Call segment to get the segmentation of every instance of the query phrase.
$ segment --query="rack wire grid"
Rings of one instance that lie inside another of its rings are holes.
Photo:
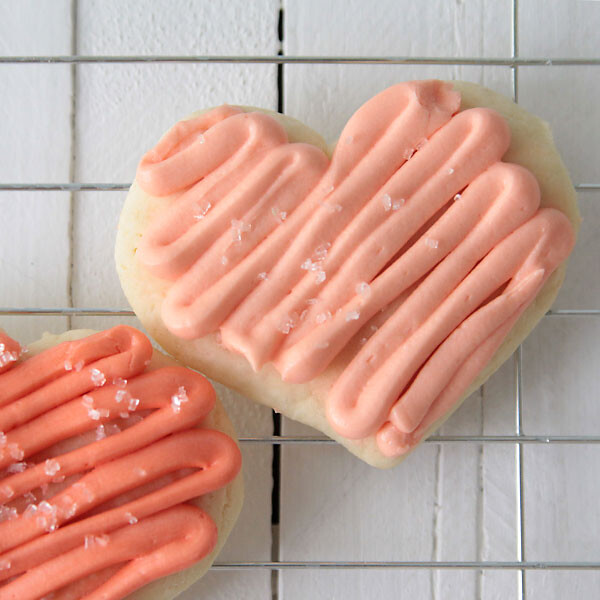
[[[525,552],[526,527],[523,494],[524,487],[523,446],[527,444],[600,444],[600,435],[525,435],[522,422],[523,392],[522,377],[523,369],[522,348],[518,347],[513,357],[515,379],[514,396],[515,418],[513,435],[434,435],[426,440],[426,444],[509,444],[515,447],[515,472],[517,561],[374,561],[370,562],[336,561],[266,561],[216,562],[211,568],[215,570],[232,570],[269,569],[274,575],[283,570],[322,569],[406,569],[445,570],[506,570],[520,572],[518,597],[523,600],[527,598],[526,573],[535,570],[600,571],[600,562],[566,561],[528,561]],[[99,56],[70,55],[54,56],[0,56],[0,64],[69,64],[73,65],[95,63],[169,63],[274,64],[278,66],[279,88],[279,108],[283,108],[282,71],[284,65],[303,64],[492,66],[508,68],[511,72],[513,101],[519,101],[519,66],[542,68],[588,66],[600,67],[600,57],[584,58],[571,58],[523,57],[519,55],[518,38],[518,0],[512,0],[511,13],[511,56],[502,58],[475,57],[399,56],[292,56],[282,53],[272,56],[157,55]],[[268,444],[273,446],[274,480],[274,502],[279,503],[279,450],[282,445],[327,445],[337,443],[328,438],[317,436],[282,436],[279,415],[274,413],[274,435],[268,436],[240,437],[240,444]],[[0,307],[0,316],[82,317],[86,316],[123,317],[136,316],[131,309],[76,307],[6,307]],[[0,191],[123,191],[129,189],[130,183],[85,183],[72,181],[63,183],[14,183],[0,182]],[[550,310],[545,317],[563,317],[600,316],[599,309],[575,309]],[[578,192],[600,191],[600,182],[579,182],[574,185]],[[276,584],[273,589],[274,598],[277,593]]]

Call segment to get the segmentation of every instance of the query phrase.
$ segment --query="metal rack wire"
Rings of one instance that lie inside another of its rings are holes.
[[[235,569],[266,569],[276,572],[283,570],[314,569],[414,569],[508,570],[519,572],[518,598],[527,598],[526,572],[537,570],[600,570],[600,562],[563,562],[527,561],[525,549],[526,526],[524,508],[524,483],[523,446],[531,444],[600,444],[600,435],[526,435],[523,430],[522,415],[523,399],[523,354],[520,346],[514,356],[515,388],[514,392],[515,420],[514,435],[436,435],[425,441],[429,444],[508,444],[515,446],[515,489],[517,509],[516,528],[517,561],[388,561],[366,562],[332,561],[256,561],[217,563],[211,567],[216,570]],[[409,57],[405,56],[390,57],[288,56],[91,56],[70,55],[64,56],[0,56],[0,64],[33,64],[145,63],[242,63],[286,65],[291,64],[341,64],[491,66],[505,67],[511,70],[513,100],[519,101],[519,67],[551,68],[555,66],[600,66],[600,58],[567,58],[519,57],[518,36],[518,0],[512,1],[511,56],[502,58]],[[129,317],[135,314],[128,308],[118,309],[87,307],[0,307],[0,316],[79,316]],[[0,191],[120,191],[129,189],[128,183],[83,183],[79,182],[49,183],[32,182],[28,183],[0,183]],[[240,442],[247,445],[266,444],[278,447],[285,445],[333,445],[334,441],[325,437],[272,435],[240,438]],[[554,310],[547,313],[546,317],[600,316],[600,308],[585,310]],[[574,186],[578,192],[600,191],[600,182],[580,182]]]

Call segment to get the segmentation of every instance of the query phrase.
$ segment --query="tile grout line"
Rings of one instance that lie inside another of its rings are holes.
[[[71,183],[75,182],[76,172],[76,148],[77,144],[76,125],[77,97],[77,66],[74,62],[70,67],[71,93],[70,122],[70,147],[69,180]],[[69,243],[67,285],[67,298],[69,307],[73,307],[73,281],[74,259],[75,252],[74,243],[74,233],[75,203],[76,191],[70,191],[69,197],[68,237]],[[78,26],[78,0],[71,0],[70,10],[71,22],[71,53],[76,56],[78,48],[77,30]],[[67,315],[67,329],[72,329],[72,315]]]
[[[525,562],[525,525],[524,520],[525,516],[524,511],[524,489],[523,448],[521,444],[517,444],[515,449],[516,471],[515,476],[517,509],[516,518],[516,526],[517,558],[519,562]],[[515,432],[517,436],[523,435],[522,428],[522,346],[518,346],[515,356]],[[518,582],[519,600],[526,600],[526,571],[521,568]]]
[[[476,539],[476,552],[477,560],[482,561],[483,557],[484,521],[484,445],[480,444],[478,449],[477,494],[476,519],[477,534]],[[480,389],[479,393],[480,397],[479,405],[480,423],[479,431],[481,436],[484,436],[485,420],[485,384],[483,384]],[[476,574],[476,594],[477,600],[482,600],[483,594],[483,571],[479,570]]]
[[[271,560],[278,563],[280,559],[280,511],[281,499],[281,458],[282,450],[280,445],[273,446],[272,470],[273,488],[272,493],[271,532],[272,536],[271,547]],[[277,112],[284,113],[283,64],[279,63],[277,67]],[[284,55],[283,41],[284,37],[284,13],[283,0],[281,0],[278,14],[277,33],[279,49],[277,55]],[[278,600],[280,596],[280,578],[279,569],[271,570],[271,586],[272,600]],[[282,419],[281,415],[273,411],[273,435],[282,436]]]
[[[439,561],[439,556],[440,552],[439,543],[440,534],[439,530],[440,526],[440,518],[439,518],[441,494],[441,476],[442,447],[438,446],[436,450],[434,478],[435,492],[433,510],[432,536],[433,536],[432,542],[431,561]],[[431,594],[432,600],[437,600],[438,596],[439,574],[438,570],[432,569],[430,573]]]
[[[520,563],[525,560],[525,543],[524,502],[523,497],[524,489],[523,448],[521,444],[517,444],[515,450],[515,489],[517,506],[516,511],[516,531],[517,557]],[[519,436],[523,435],[522,426],[522,346],[518,346],[515,356],[515,433]],[[513,60],[519,56],[518,22],[519,0],[512,0],[511,21],[511,52]],[[517,588],[519,600],[526,600],[527,596],[526,581],[526,571],[521,569]],[[512,66],[512,89],[514,102],[518,104],[519,96],[519,90],[518,65]]]

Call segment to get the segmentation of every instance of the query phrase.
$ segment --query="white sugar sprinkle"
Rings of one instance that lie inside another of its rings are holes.
[[[7,507],[0,504],[0,523],[16,519],[18,516],[17,508],[13,507]]]
[[[329,194],[334,191],[334,187],[335,186],[331,185],[328,187],[324,187],[323,190],[326,194]]]
[[[349,311],[346,315],[345,320],[348,322],[353,320],[357,320],[361,317],[359,311],[353,310],[354,311]]]
[[[120,412],[119,415],[121,418],[126,419],[130,416],[128,412]]]
[[[99,370],[95,368],[90,369],[90,374],[92,382],[95,386],[100,387],[106,383],[106,379],[104,374]]]
[[[395,211],[399,210],[405,203],[405,199],[404,198],[400,198],[398,199],[393,201],[392,206],[392,210]]]
[[[23,472],[26,470],[27,466],[25,462],[18,462],[10,465],[7,469],[7,473],[11,474]]]
[[[179,413],[181,409],[181,405],[189,401],[185,387],[179,386],[177,393],[171,396],[171,405],[174,413]]]
[[[77,505],[70,496],[66,495],[61,498],[61,502],[62,506],[60,507],[60,511],[63,518],[68,519],[74,516],[77,510]]]
[[[454,196],[454,201],[457,201],[461,199],[461,195],[462,194],[458,193]]]
[[[405,149],[404,155],[403,155],[406,160],[410,160],[412,157],[415,151],[414,149],[410,148],[406,150]]]
[[[6,446],[10,456],[14,459],[18,461],[21,461],[24,457],[24,451],[15,443],[10,443]]]
[[[194,215],[194,219],[199,220],[203,219],[212,207],[211,203],[209,202],[208,201],[206,205],[202,207],[198,207],[198,213]]]
[[[326,279],[326,275],[325,271],[321,270],[322,271],[318,271],[315,278],[315,282],[316,284],[320,284],[324,282]]]
[[[147,472],[145,469],[137,467],[134,471],[137,476],[141,477],[145,477],[147,476]]]
[[[36,524],[48,532],[53,532],[58,528],[57,507],[44,500],[38,504],[36,515]]]
[[[355,290],[357,294],[361,295],[364,299],[367,299],[371,294],[371,288],[369,284],[365,281],[359,283],[355,286]]]
[[[426,237],[425,240],[425,245],[429,247],[434,249],[438,248],[439,244],[439,241],[431,238]]]
[[[130,393],[124,390],[118,390],[115,395],[115,401],[120,404],[123,400],[127,400],[131,397]]]
[[[206,141],[205,140],[203,133],[198,133],[196,137],[196,141],[200,144],[202,144]]]
[[[309,305],[314,305],[318,303],[318,298],[310,298],[306,300],[306,303]]]
[[[104,425],[99,425],[96,429],[96,441],[100,441],[106,438],[106,433]]]
[[[11,561],[9,560],[4,559],[0,560],[0,571],[5,570],[9,570],[11,567]]]
[[[64,367],[65,371],[71,371],[73,368],[72,362],[67,360],[65,361],[64,362]]]
[[[221,258],[221,263],[222,265],[226,265],[228,263],[228,259],[224,254]]]
[[[281,211],[276,207],[272,207],[271,211],[272,213],[278,221],[283,222],[287,217],[287,212],[285,211]]]
[[[136,398],[130,398],[128,405],[128,410],[131,412],[135,411],[138,407],[140,403],[140,400]]]
[[[392,206],[392,202],[391,197],[390,195],[386,193],[381,198],[384,209],[387,212],[391,210]]]
[[[130,524],[132,525],[137,523],[138,521],[137,517],[136,517],[130,512],[126,512],[125,515],[125,517],[129,523]]]
[[[231,227],[232,237],[233,241],[237,243],[241,242],[243,234],[251,231],[252,227],[251,223],[245,223],[241,220],[231,219]]]
[[[267,272],[260,272],[257,276],[258,279],[261,280],[266,280],[268,279],[268,275]]]
[[[331,246],[331,243],[327,242],[323,244],[322,244],[315,249],[314,255],[317,261],[321,261],[325,259],[327,255],[328,251]]]
[[[44,471],[48,476],[53,477],[57,474],[61,467],[60,463],[54,459],[46,459],[44,467]]]
[[[292,329],[296,326],[298,317],[294,312],[294,314],[286,316],[282,322],[276,328],[285,335],[288,335]]]
[[[329,347],[329,342],[322,342],[315,345],[316,350],[317,349],[325,349]]]
[[[84,361],[83,360],[79,360],[81,361],[76,362],[73,367],[76,372],[80,372],[83,368],[85,365]]]
[[[84,407],[89,408],[87,409],[93,408],[93,398],[86,394],[82,396],[82,403]]]
[[[321,313],[317,314],[315,319],[318,324],[324,323],[324,322],[332,319],[332,315],[330,311],[326,311]]]
[[[39,503],[38,507],[38,511],[45,514],[49,514],[53,512],[54,508],[51,504],[44,500]]]
[[[98,410],[94,409],[89,409],[88,411],[88,415],[90,419],[95,420],[100,420],[100,413]]]
[[[115,385],[120,388],[125,388],[127,384],[127,380],[120,377],[117,377],[112,380],[113,385]]]
[[[7,485],[3,485],[0,489],[0,495],[3,496],[5,500],[7,500],[11,498],[15,495],[14,489],[10,486]]]
[[[449,168],[448,170],[448,174],[451,175],[454,173],[454,168]]]
[[[22,513],[23,517],[27,518],[31,518],[35,516],[38,508],[37,505],[32,503],[28,505]]]
[[[428,140],[427,138],[423,138],[417,143],[416,148],[418,150],[419,150],[425,146],[428,142]]]
[[[9,363],[17,361],[19,357],[19,355],[17,352],[3,351],[0,354],[0,367],[3,367],[9,364]]]
[[[2,431],[0,431],[0,448],[4,447],[7,443],[7,438],[6,434]]]

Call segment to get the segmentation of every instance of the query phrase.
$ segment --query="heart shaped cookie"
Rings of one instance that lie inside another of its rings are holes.
[[[143,587],[134,597],[171,599],[205,574],[227,538],[239,514],[243,495],[240,454],[232,425],[207,379],[158,352],[141,332],[123,325],[102,332],[70,331],[59,336],[48,335],[32,345],[19,361],[20,347],[0,331],[0,363],[7,367],[0,375],[0,598],[30,599],[45,597],[80,598],[122,598]]]
[[[397,84],[369,100],[349,119],[330,158],[325,145],[314,132],[290,118],[256,109],[222,106],[176,124],[142,160],[121,214],[115,258],[125,294],[144,325],[166,350],[185,363],[292,418],[322,430],[369,463],[383,468],[395,464],[444,421],[514,350],[550,306],[564,277],[564,262],[572,249],[579,220],[573,188],[545,124],[503,97],[473,84],[424,81]]]

